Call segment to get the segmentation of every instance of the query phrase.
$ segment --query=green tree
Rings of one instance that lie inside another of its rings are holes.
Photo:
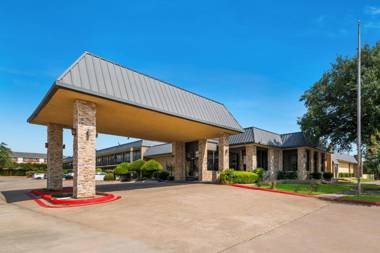
[[[332,64],[331,69],[323,74],[321,79],[317,82],[308,90],[303,95],[300,100],[305,104],[307,111],[298,121],[302,130],[309,139],[314,142],[320,141],[332,149],[341,151],[344,150],[351,150],[351,146],[356,140],[357,132],[356,130],[357,126],[356,122],[357,114],[356,104],[357,58],[343,57],[339,56],[334,64]],[[370,145],[371,136],[375,135],[379,130],[380,124],[380,42],[373,47],[366,45],[362,50],[362,141],[364,146]]]
[[[380,133],[379,133],[371,137],[371,142],[370,146],[366,149],[365,157],[363,166],[365,171],[365,173],[369,173],[374,174],[376,178],[380,178]]]
[[[130,164],[128,162],[125,162],[118,164],[115,169],[115,174],[118,175],[123,175],[128,174],[130,168]]]
[[[10,166],[12,162],[11,159],[11,149],[6,146],[8,145],[3,142],[1,142],[0,147],[0,168],[2,168]]]

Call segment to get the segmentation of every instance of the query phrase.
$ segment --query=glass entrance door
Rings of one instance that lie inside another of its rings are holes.
[[[186,162],[186,180],[198,180],[199,178],[198,159],[198,143],[199,142],[195,141],[193,142],[189,142],[185,144]]]

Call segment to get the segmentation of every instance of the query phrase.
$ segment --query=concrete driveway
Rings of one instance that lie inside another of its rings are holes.
[[[97,186],[98,190],[111,192],[123,196],[120,200],[102,205],[96,205],[77,208],[51,209],[42,208],[27,198],[24,192],[29,189],[45,186],[46,182],[22,178],[12,178],[0,177],[0,252],[175,252],[346,252],[380,252],[380,208],[363,206],[331,203],[318,200],[257,191],[212,184],[178,184],[156,183],[149,184],[103,183]]]

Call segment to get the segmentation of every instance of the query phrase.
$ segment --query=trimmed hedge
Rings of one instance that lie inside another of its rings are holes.
[[[296,179],[298,178],[297,171],[279,171],[277,177],[278,180],[285,179]]]
[[[111,181],[115,180],[115,178],[113,174],[109,173],[108,174],[104,176],[104,181]]]
[[[341,177],[354,177],[354,173],[339,173],[338,176]]]
[[[123,162],[123,163],[118,164],[115,169],[115,174],[118,175],[124,175],[128,174],[130,166],[131,165],[127,162]]]
[[[220,180],[222,184],[230,184],[235,183],[246,184],[250,184],[255,183],[258,179],[259,178],[258,174],[257,174],[253,172],[240,171],[236,171],[232,169],[230,169],[223,171],[220,175]]]
[[[139,159],[137,160],[136,160],[131,163],[130,164],[129,171],[133,171],[140,172],[143,166],[146,162],[144,160],[140,159]]]
[[[168,171],[162,171],[158,173],[158,178],[161,180],[168,180],[169,176],[170,175]]]
[[[334,175],[332,174],[334,173],[328,172],[324,172],[323,175],[323,179],[328,180],[328,181],[332,179]]]
[[[145,164],[141,167],[142,175],[142,176],[147,178],[151,178],[156,174],[162,171],[163,171],[163,166],[157,161],[153,159],[143,163]]]
[[[322,177],[322,173],[318,172],[314,172],[310,174],[311,178],[314,179],[321,179]]]

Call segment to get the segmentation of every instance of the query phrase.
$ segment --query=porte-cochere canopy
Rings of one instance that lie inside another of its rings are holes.
[[[31,123],[46,125],[50,123],[61,125],[68,128],[73,128],[73,105],[75,100],[81,100],[95,103],[97,108],[96,115],[96,124],[97,132],[118,135],[162,141],[188,141],[206,138],[214,138],[224,135],[229,135],[244,132],[237,121],[223,104],[217,102],[146,75],[101,58],[90,53],[85,52],[58,78],[40,104],[27,121]]]

